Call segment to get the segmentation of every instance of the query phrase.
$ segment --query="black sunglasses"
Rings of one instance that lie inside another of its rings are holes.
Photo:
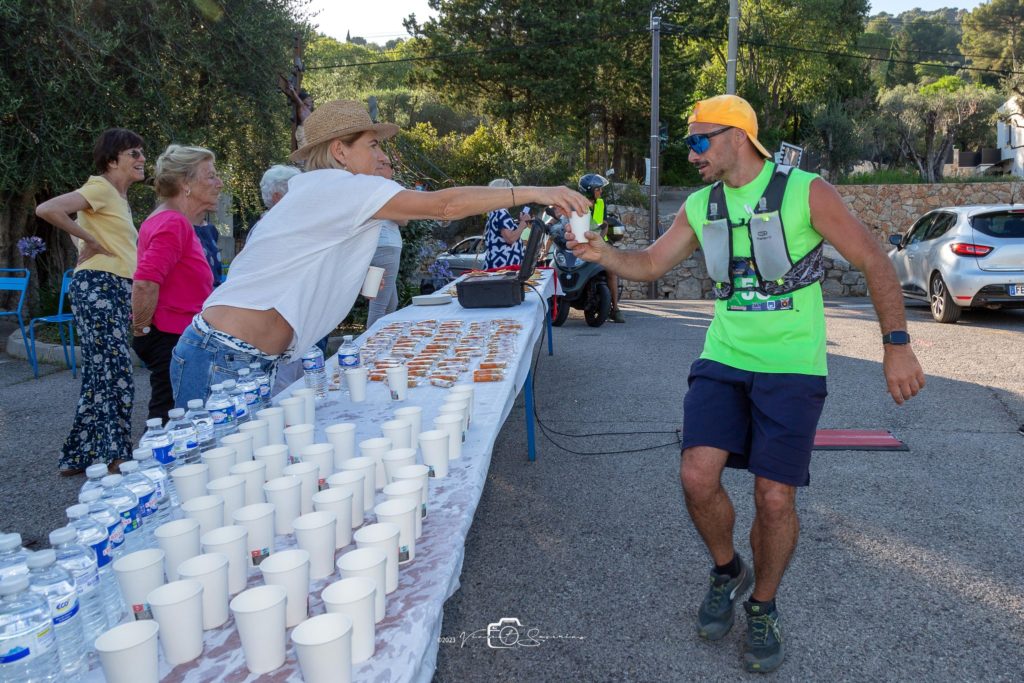
[[[710,148],[710,138],[714,137],[733,128],[732,126],[726,126],[708,133],[703,133],[693,134],[685,137],[684,140],[689,149],[698,154],[703,154]]]
[[[124,150],[124,153],[128,155],[137,160],[144,157],[144,151],[137,149]]]

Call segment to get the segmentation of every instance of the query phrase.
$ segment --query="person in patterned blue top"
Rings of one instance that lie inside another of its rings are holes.
[[[521,213],[518,222],[513,218],[507,209],[499,209],[488,213],[484,236],[485,254],[485,269],[498,268],[516,265],[520,265],[523,257],[523,248],[520,238],[524,229],[529,226],[529,214]],[[495,179],[489,183],[489,187],[506,188],[512,188],[512,183],[506,179]]]

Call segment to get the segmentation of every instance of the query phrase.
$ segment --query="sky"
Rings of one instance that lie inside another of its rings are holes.
[[[365,38],[371,42],[382,44],[395,37],[408,37],[402,26],[402,20],[411,13],[415,13],[420,22],[434,16],[426,0],[312,0],[309,5],[310,12],[320,12],[313,20],[321,32],[343,41],[347,32],[351,30],[351,35]],[[957,7],[970,10],[982,3],[982,0],[873,0],[871,13],[883,11],[895,14],[917,7],[923,10],[932,10],[944,7]],[[545,0],[523,0],[528,1],[549,1]]]

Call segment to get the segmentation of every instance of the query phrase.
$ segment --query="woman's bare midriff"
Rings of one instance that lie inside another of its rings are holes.
[[[227,333],[250,344],[266,354],[275,355],[284,352],[292,342],[294,332],[292,327],[275,309],[261,310],[247,309],[229,306],[212,306],[203,311],[202,315],[208,324],[217,330]]]

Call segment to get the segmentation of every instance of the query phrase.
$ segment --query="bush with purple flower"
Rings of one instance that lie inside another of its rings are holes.
[[[31,236],[29,237],[24,237],[18,240],[17,245],[19,252],[22,256],[33,260],[46,251],[46,245],[43,239],[37,236]]]

